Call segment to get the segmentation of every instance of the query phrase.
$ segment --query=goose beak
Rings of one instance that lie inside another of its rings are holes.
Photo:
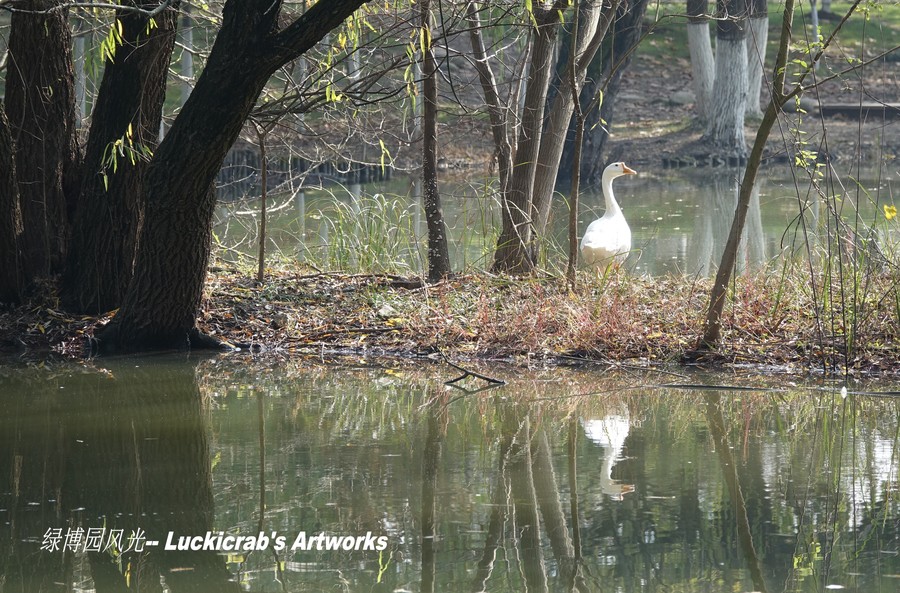
[[[637,172],[626,165],[623,164],[623,173],[626,174],[637,174]]]

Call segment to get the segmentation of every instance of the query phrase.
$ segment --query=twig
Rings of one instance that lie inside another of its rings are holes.
[[[490,377],[467,369],[451,361],[442,353],[442,358],[445,363],[454,368],[462,372],[463,374],[453,379],[444,382],[444,384],[460,390],[464,392],[461,396],[454,398],[447,403],[448,406],[458,400],[465,396],[477,394],[479,392],[495,388],[506,384],[507,382],[503,380]],[[472,377],[486,381],[488,385],[473,390],[457,385],[456,383],[468,377]]]

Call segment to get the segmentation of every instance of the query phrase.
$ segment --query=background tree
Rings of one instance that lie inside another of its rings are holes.
[[[749,27],[746,39],[748,60],[748,93],[745,113],[747,117],[762,118],[762,113],[760,103],[760,97],[764,72],[769,21],[767,4],[767,0],[749,0]]]
[[[603,157],[612,124],[618,96],[624,73],[628,70],[643,32],[643,21],[650,0],[632,0],[620,4],[619,13],[601,48],[598,56],[589,67],[581,97],[582,108],[585,112],[585,132],[581,170],[582,184],[599,184],[605,164]],[[571,162],[573,143],[567,143],[562,162]],[[561,168],[561,181],[566,178],[566,168]]]
[[[744,131],[744,117],[748,84],[748,66],[746,42],[748,11],[747,0],[718,0],[716,12],[716,73],[711,96],[709,116],[704,140],[720,154],[742,157],[748,155]]]
[[[19,243],[21,238],[22,228],[21,216],[13,153],[13,144],[8,122],[2,105],[0,105],[0,164],[4,164],[0,169],[0,303],[18,303],[21,298],[23,279],[19,261],[20,251]]]
[[[691,72],[695,95],[695,112],[700,122],[706,122],[711,102],[713,84],[715,77],[715,60],[712,49],[709,27],[709,0],[687,0],[686,6],[688,18],[687,29],[688,45],[691,64]]]
[[[421,29],[419,34],[423,37],[421,44],[423,51],[422,59],[423,83],[423,202],[428,230],[428,277],[430,281],[435,282],[449,275],[451,271],[446,228],[442,212],[437,173],[437,123],[438,116],[437,69],[433,44],[433,28],[430,0],[420,0]]]

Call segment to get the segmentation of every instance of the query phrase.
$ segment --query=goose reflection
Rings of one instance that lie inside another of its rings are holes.
[[[601,468],[600,483],[602,492],[615,500],[622,500],[624,495],[634,491],[634,485],[621,483],[611,477],[612,469],[622,458],[625,440],[629,433],[630,427],[629,411],[623,407],[621,410],[598,419],[589,419],[581,421],[587,438],[603,450],[603,458]]]

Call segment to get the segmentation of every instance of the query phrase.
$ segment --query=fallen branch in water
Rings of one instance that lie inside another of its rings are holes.
[[[443,359],[446,364],[462,372],[463,374],[451,380],[445,381],[445,385],[460,389],[469,393],[473,393],[506,384],[506,381],[494,378],[472,371],[454,363],[444,356]],[[474,391],[455,384],[469,377],[473,377],[489,383],[489,386],[484,387]]]

